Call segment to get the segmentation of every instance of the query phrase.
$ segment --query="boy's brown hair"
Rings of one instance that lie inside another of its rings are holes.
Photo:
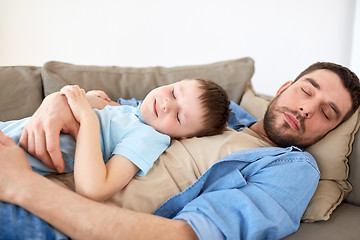
[[[230,101],[226,92],[221,86],[214,82],[210,80],[198,78],[194,78],[199,84],[199,86],[203,91],[199,98],[200,101],[205,110],[202,119],[203,125],[203,129],[193,135],[198,137],[215,135],[223,132],[226,126],[229,116],[230,109],[229,108]]]

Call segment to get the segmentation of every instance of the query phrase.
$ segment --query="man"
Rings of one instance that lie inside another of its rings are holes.
[[[224,134],[228,140],[221,148],[228,149],[217,156],[220,161],[197,162],[200,175],[195,183],[184,191],[168,200],[155,211],[156,216],[106,205],[91,201],[62,188],[31,171],[21,150],[9,139],[0,133],[0,200],[19,205],[48,222],[72,238],[133,239],[279,239],[297,230],[302,215],[317,185],[319,173],[316,163],[309,154],[291,146],[306,147],[314,143],[352,115],[359,106],[360,89],[359,80],[351,71],[338,65],[330,63],[316,63],[304,71],[293,83],[287,82],[280,88],[263,119],[256,121],[240,132],[229,131]],[[42,104],[26,131],[23,142],[29,151],[42,156],[49,166],[54,165],[60,172],[62,168],[61,161],[51,162],[49,156],[57,152],[56,143],[50,141],[49,154],[44,149],[36,150],[35,146],[43,146],[61,130],[71,133],[76,136],[77,127],[66,117],[57,124],[55,131],[49,131],[52,121],[38,121],[49,112],[44,110],[48,104],[59,98],[54,95]],[[45,227],[35,232],[52,234],[53,237],[60,234],[44,224],[24,223],[22,219],[20,226]],[[3,232],[19,223],[10,219],[5,219],[0,225],[4,225]],[[13,205],[4,203],[0,208],[2,217],[14,209]],[[237,109],[243,118],[231,126],[236,127],[243,122],[253,120],[241,110]],[[34,216],[27,213],[21,208],[17,209],[26,219]],[[177,142],[169,148],[168,155],[179,146]],[[201,155],[213,152],[213,149],[205,149]],[[195,156],[199,150],[189,148]],[[182,146],[186,147],[189,140],[185,140]],[[63,103],[64,110],[61,115],[68,110]],[[46,134],[51,134],[51,138],[45,138]],[[204,138],[201,143],[208,141]],[[40,130],[35,132],[30,129]]]

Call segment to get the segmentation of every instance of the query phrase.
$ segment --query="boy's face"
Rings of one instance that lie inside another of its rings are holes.
[[[141,113],[147,124],[155,128],[159,132],[166,134],[174,138],[182,138],[192,136],[200,130],[201,130],[203,126],[202,117],[204,110],[200,102],[199,98],[203,91],[203,90],[199,88],[199,84],[197,80],[182,80],[182,81],[156,88],[149,93],[145,98],[140,108]]]
[[[343,85],[341,79],[331,71],[322,69],[317,70],[305,75],[293,84],[287,83],[280,89],[276,97],[269,107],[264,119],[264,126],[266,133],[271,140],[278,145],[283,147],[293,145],[301,147],[309,146],[319,140],[339,124],[350,109],[352,105],[351,97],[348,91]]]

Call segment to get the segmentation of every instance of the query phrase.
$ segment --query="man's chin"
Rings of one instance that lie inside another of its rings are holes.
[[[296,146],[302,148],[304,145],[300,140],[298,137],[288,134],[283,133],[285,132],[277,131],[270,131],[268,134],[269,139],[278,146],[286,148],[284,147]]]
[[[301,149],[305,149],[306,148],[313,144],[314,143],[311,143],[300,141],[297,139],[276,139],[278,140],[274,141],[275,144],[280,147],[288,147],[295,146]]]

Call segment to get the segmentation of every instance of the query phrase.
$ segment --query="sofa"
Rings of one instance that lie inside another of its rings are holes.
[[[246,110],[256,118],[261,118],[272,96],[265,96],[256,92],[252,86],[251,79],[254,72],[254,60],[248,57],[200,65],[169,67],[141,67],[98,66],[78,65],[54,61],[47,62],[42,66],[0,66],[0,121],[16,119],[31,116],[36,110],[46,96],[69,84],[76,84],[87,90],[97,89],[104,90],[113,101],[120,97],[142,99],[152,89],[158,86],[171,83],[185,78],[196,77],[211,79],[220,84],[227,92],[231,100],[238,104]],[[360,239],[360,136],[358,132],[359,124],[359,110],[350,119],[331,132],[319,142],[305,150],[310,152],[318,163],[321,175],[318,187],[304,214],[298,231],[284,238],[289,240],[302,239],[327,239]],[[47,177],[69,189],[74,189],[72,174],[52,174]],[[109,199],[108,204],[117,204],[116,200]]]

